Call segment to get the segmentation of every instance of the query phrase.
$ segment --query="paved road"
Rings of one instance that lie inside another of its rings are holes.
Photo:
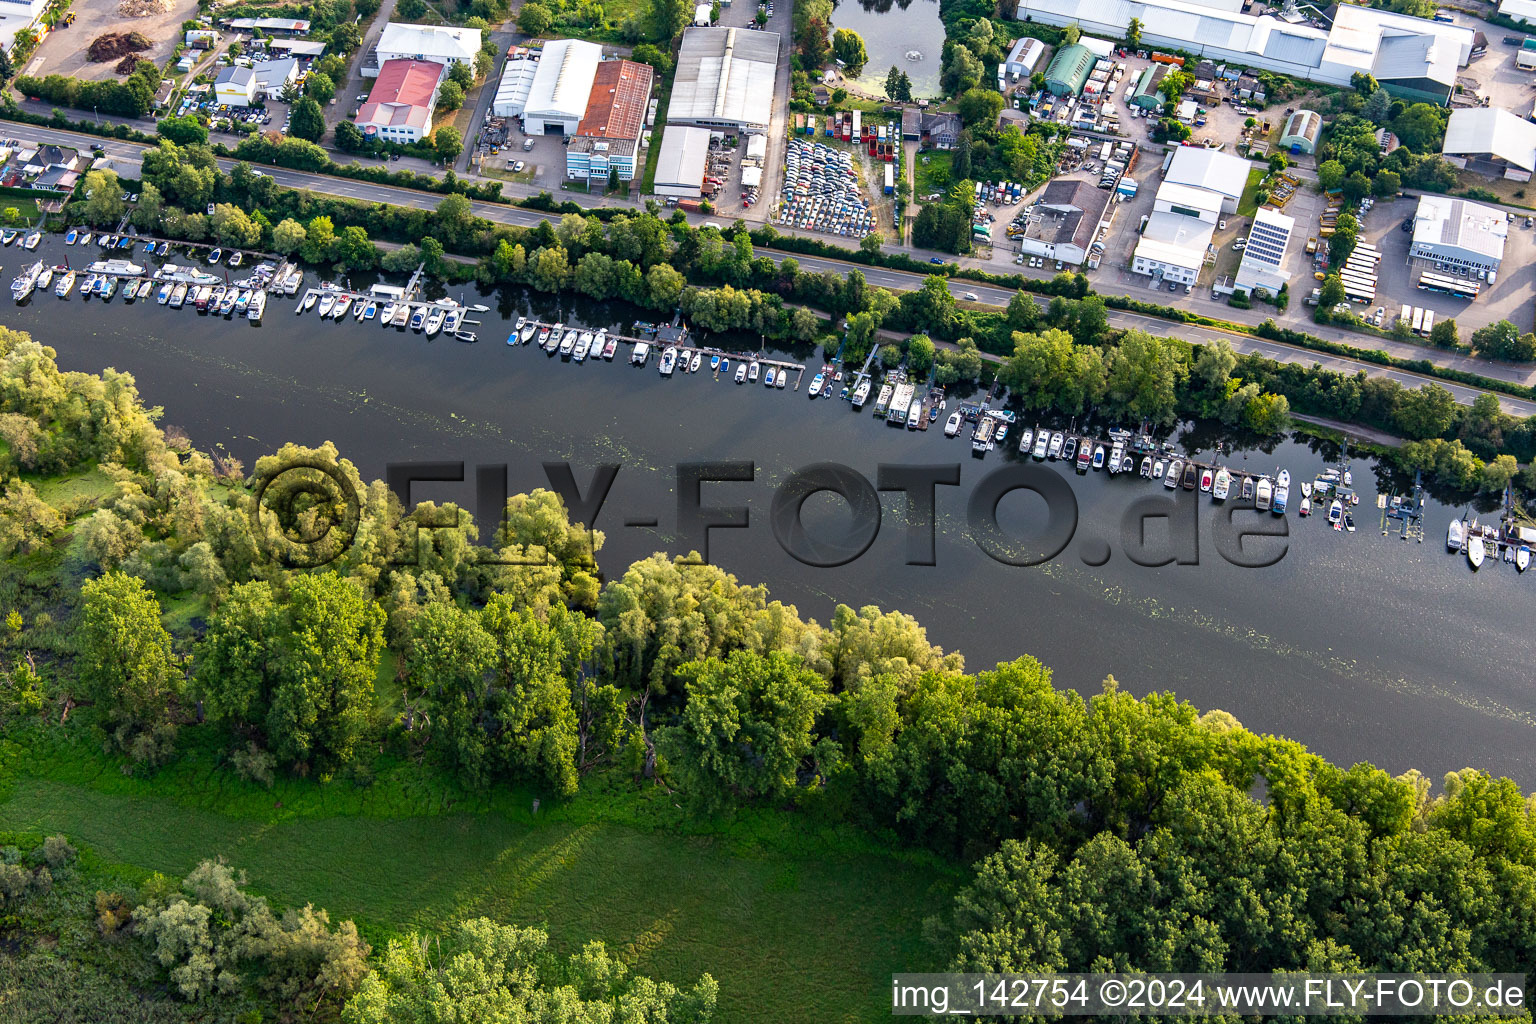
[[[1349,374],[1364,369],[1369,375],[1387,377],[1413,388],[1433,381],[1449,389],[1461,404],[1470,404],[1483,391],[1413,373],[1219,329],[1178,323],[1131,312],[1109,309],[1106,314],[1112,327],[1138,328],[1152,333],[1202,343],[1225,337],[1239,353],[1255,352],[1277,361],[1319,365]],[[280,185],[366,201],[427,209],[435,208],[442,196],[432,193],[279,168],[263,168]],[[861,269],[869,283],[895,290],[909,290],[920,286],[924,275],[891,269],[861,266],[840,260],[761,249],[762,254],[777,262],[793,257],[803,269],[844,275],[854,269]],[[142,145],[118,140],[105,140],[57,129],[18,125],[12,129],[17,136],[60,145],[79,146],[102,140],[110,157],[132,161],[141,159]],[[494,222],[530,226],[554,217],[542,213],[494,203],[472,202],[474,213]],[[1015,293],[1011,290],[951,279],[948,288],[954,296],[984,305],[1005,306]],[[1536,415],[1536,402],[1498,395],[1502,407],[1510,414],[1522,417]],[[226,159],[219,162],[227,170],[235,162]]]

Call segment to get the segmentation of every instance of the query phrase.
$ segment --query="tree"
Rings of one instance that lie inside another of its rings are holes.
[[[274,226],[272,233],[272,246],[275,251],[284,255],[289,255],[298,251],[303,247],[306,237],[305,227],[291,218],[286,218]]]
[[[468,90],[473,85],[474,79],[474,74],[472,70],[467,64],[456,62],[449,67],[448,79],[464,90]]]
[[[1336,273],[1329,273],[1325,278],[1321,286],[1318,308],[1320,312],[1331,311],[1336,305],[1348,301],[1341,277]]]
[[[1141,34],[1143,26],[1139,18],[1132,17],[1128,23],[1125,36],[1126,43],[1128,48],[1134,50],[1140,48]]]
[[[1448,117],[1447,111],[1435,105],[1426,103],[1414,103],[1405,108],[1402,113],[1392,120],[1392,128],[1404,147],[1415,153],[1421,154],[1438,153],[1441,149]]]
[[[925,375],[933,365],[935,353],[935,347],[932,341],[925,335],[916,335],[909,340],[907,346],[907,361],[910,372],[919,378]]]
[[[336,85],[329,76],[323,73],[311,72],[305,83],[305,95],[313,99],[322,106],[330,102],[336,96]]]
[[[371,270],[378,262],[378,249],[368,237],[366,229],[356,225],[349,225],[337,236],[332,246],[332,257],[336,264],[338,270]]]
[[[1125,333],[1109,358],[1106,382],[1106,397],[1128,414],[1162,423],[1172,422],[1176,412],[1178,387],[1188,372],[1173,344],[1166,340],[1139,330],[1130,330]]]
[[[1248,401],[1244,410],[1244,424],[1248,429],[1263,435],[1277,435],[1285,431],[1290,425],[1288,400],[1285,396],[1265,392],[1253,397]]]
[[[444,111],[453,111],[462,107],[465,97],[464,89],[454,82],[449,81],[443,83],[439,89],[437,109]]]
[[[1460,343],[1458,328],[1453,317],[1436,321],[1431,330],[1430,339],[1432,344],[1441,348],[1453,348]],[[1513,331],[1513,324],[1508,325]]]
[[[958,110],[964,123],[968,126],[982,125],[989,128],[994,124],[1002,109],[1004,101],[1002,95],[992,89],[974,88],[964,93],[959,99]]]
[[[1390,197],[1395,195],[1400,191],[1402,183],[1400,175],[1394,171],[1382,169],[1377,172],[1371,183],[1372,194],[1378,197]]]
[[[1357,170],[1351,173],[1345,180],[1342,187],[1345,198],[1351,203],[1357,203],[1371,193],[1371,182],[1363,172]]]
[[[81,193],[86,198],[77,205],[88,224],[113,225],[122,218],[126,205],[122,200],[122,190],[118,175],[114,171],[92,169],[82,178]]]
[[[138,578],[117,571],[86,582],[81,589],[81,607],[75,639],[79,647],[74,668],[82,695],[94,702],[119,746],[137,760],[153,764],[164,761],[174,740],[173,705],[181,689],[183,674],[172,649],[171,639],[161,622],[160,603]]]
[[[1379,88],[1377,80],[1370,74],[1366,72],[1356,72],[1351,75],[1350,81],[1351,87],[1363,96],[1370,96],[1377,92]]]
[[[358,49],[362,41],[362,34],[360,28],[354,22],[348,21],[334,27],[329,34],[329,41],[327,49],[333,54],[348,54]]]
[[[910,102],[912,98],[911,81],[907,73],[896,66],[892,65],[885,79],[885,90],[888,97],[895,102]]]
[[[331,260],[331,250],[335,240],[334,225],[330,217],[324,216],[315,216],[305,227],[305,238],[301,251],[301,256],[306,262],[317,264]]]
[[[160,135],[180,145],[206,144],[209,136],[207,128],[192,114],[161,119],[157,124],[157,130]]]
[[[1524,362],[1536,359],[1536,337],[1529,334],[1521,335],[1515,325],[1506,319],[1475,330],[1470,339],[1473,350],[1477,355],[1487,358],[1516,362]]]
[[[835,56],[844,66],[848,74],[858,76],[869,59],[863,38],[856,32],[848,29],[835,29],[832,38],[832,48]]]
[[[668,44],[691,20],[695,6],[687,0],[647,0],[648,4],[645,19],[648,24],[650,39]]]
[[[1346,173],[1345,169],[1342,163],[1335,159],[1325,161],[1318,166],[1319,184],[1324,191],[1329,192],[1337,190],[1342,186]]]
[[[463,150],[463,138],[459,130],[452,125],[442,125],[435,129],[432,135],[432,142],[434,150],[439,154],[444,163],[451,163]]]
[[[1385,90],[1378,89],[1370,94],[1361,112],[1365,118],[1378,125],[1383,124],[1389,119],[1392,102],[1390,94]]]
[[[254,248],[260,245],[262,237],[262,230],[242,208],[227,203],[217,205],[211,219],[211,228],[216,238],[224,245],[240,248]]]
[[[649,65],[656,71],[658,76],[664,78],[671,74],[673,67],[673,62],[670,54],[651,43],[643,43],[635,47],[629,58],[635,62]]]
[[[684,665],[679,671],[686,684],[687,698],[677,726],[662,730],[659,738],[671,766],[682,779],[685,791],[706,803],[780,799],[799,787],[802,769],[814,746],[812,727],[818,715],[831,704],[827,681],[786,652],[764,655],[736,650],[723,659],[713,658]]]
[[[323,113],[318,102],[312,96],[303,96],[292,106],[290,116],[290,134],[298,138],[318,143],[325,131],[325,125]]]
[[[1457,406],[1453,394],[1445,387],[1433,383],[1402,391],[1394,416],[1398,429],[1413,440],[1438,437],[1448,430],[1456,414]]]

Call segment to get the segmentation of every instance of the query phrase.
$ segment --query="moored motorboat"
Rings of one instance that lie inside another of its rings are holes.
[[[167,304],[175,286],[173,282],[167,281],[161,284],[156,297],[158,303],[163,305]]]
[[[558,352],[562,357],[569,356],[573,353],[576,344],[580,337],[580,332],[576,329],[572,328],[564,332],[558,348]],[[431,322],[429,317],[429,331]]]
[[[415,307],[410,316],[409,323],[409,328],[414,331],[419,331],[423,329],[428,315],[426,307]]]
[[[1077,456],[1076,469],[1080,472],[1086,472],[1090,467],[1092,455],[1092,445],[1089,439],[1085,437],[1080,440]]]
[[[702,363],[702,353],[695,350],[688,364],[688,369],[690,373],[699,373]]]
[[[748,379],[749,383],[754,383],[758,380],[760,369],[759,363],[754,359],[749,365],[748,374]]]
[[[742,363],[738,363],[736,369],[734,379],[735,383],[739,385],[746,382],[747,366]]]
[[[784,389],[787,383],[788,369],[780,367],[775,380],[775,387],[778,389]]]
[[[514,344],[527,321],[527,317],[519,316],[516,321],[508,337],[507,344]]]
[[[39,275],[36,282],[36,288],[45,290],[51,287],[54,273],[53,268],[45,266],[43,270]]]
[[[1522,573],[1526,571],[1530,566],[1532,555],[1532,549],[1527,545],[1522,544],[1516,551],[1515,564],[1518,571]]]
[[[618,341],[617,337],[607,335],[606,328],[599,331],[598,340],[593,343],[596,348],[598,341],[602,342],[602,355],[605,361],[612,361],[616,354],[618,345]]]
[[[372,320],[379,314],[379,303],[374,300],[370,300],[367,304],[362,317],[363,320]]]
[[[1106,452],[1103,444],[1095,444],[1093,451],[1091,465],[1094,470],[1099,470],[1105,465],[1106,459]]]
[[[1215,475],[1212,492],[1213,500],[1218,501],[1224,501],[1229,497],[1231,482],[1231,472],[1224,466],[1219,468]]]
[[[668,346],[664,351],[659,363],[659,372],[661,376],[667,377],[672,375],[678,356],[677,349],[672,346]]]
[[[235,316],[243,316],[247,313],[251,299],[252,293],[251,289],[244,288],[240,290],[235,303],[233,312]]]
[[[824,373],[817,373],[812,380],[808,390],[808,396],[815,399],[820,394],[825,378]],[[712,360],[713,365],[718,366],[718,356]]]
[[[362,297],[358,297],[354,302],[353,307],[353,316],[355,321],[361,321],[364,317],[368,303],[366,299]]]
[[[1166,467],[1165,459],[1159,458],[1154,463],[1152,474],[1152,479],[1156,480],[1160,480],[1164,478]]]
[[[522,327],[519,333],[519,338],[522,343],[527,344],[535,335],[539,329],[539,325],[535,322],[529,322]]]
[[[1477,534],[1473,534],[1467,544],[1467,557],[1471,567],[1475,570],[1481,567],[1485,559],[1486,552],[1483,538]]]
[[[1048,445],[1047,454],[1048,459],[1057,459],[1060,455],[1064,442],[1064,436],[1061,432],[1056,432],[1051,435]]]
[[[1449,525],[1447,533],[1447,550],[1453,552],[1461,551],[1465,541],[1465,533],[1464,522],[1460,519],[1452,519]]]
[[[337,298],[334,294],[327,292],[319,297],[317,309],[318,315],[322,318],[328,317],[336,304]]]
[[[855,410],[860,410],[867,402],[872,386],[872,381],[866,378],[859,383],[854,390],[851,400],[852,405]]]
[[[68,297],[75,285],[76,281],[76,273],[72,270],[68,270],[62,276],[55,287],[55,293],[58,297],[63,298]]]
[[[378,316],[382,324],[387,325],[391,322],[395,314],[397,307],[395,300],[387,300]]]
[[[462,342],[471,343],[477,342],[478,338],[476,333],[472,331],[464,331],[455,331],[453,335],[455,339]]]
[[[1286,513],[1289,499],[1289,486],[1278,485],[1275,487],[1272,501],[1271,510],[1275,515],[1283,515]]]
[[[1214,480],[1214,473],[1210,467],[1202,467],[1200,471],[1199,482],[1199,490],[1203,493],[1210,493],[1212,489]]]
[[[1169,489],[1173,489],[1178,487],[1184,467],[1184,462],[1180,459],[1174,459],[1167,469],[1164,479],[1164,486]]]
[[[1252,500],[1255,496],[1255,481],[1253,477],[1244,474],[1242,481],[1240,492],[1240,500],[1245,501]]]
[[[27,235],[23,244],[25,249],[29,251],[35,250],[40,243],[42,236],[41,232],[37,231],[33,231]]]
[[[945,437],[952,438],[958,434],[963,417],[960,411],[956,410],[947,418],[944,430]],[[1020,450],[1024,451],[1028,445],[1029,434],[1027,430],[1021,437]]]
[[[1075,436],[1068,435],[1065,440],[1063,445],[1061,457],[1065,461],[1071,463],[1074,459],[1076,455],[1078,440]]]
[[[66,245],[73,246],[76,242],[78,237],[78,233],[77,229],[72,229],[67,232],[64,240]]]
[[[1309,517],[1312,511],[1312,504],[1310,496],[1304,496],[1299,507],[1299,515],[1302,517]]]
[[[1198,469],[1195,463],[1191,461],[1186,461],[1180,483],[1184,490],[1194,490],[1198,482]]]
[[[253,293],[246,314],[247,320],[251,322],[259,322],[263,316],[267,297],[266,292],[257,288]]]
[[[207,259],[207,264],[212,265],[218,264],[221,261],[223,253],[221,248],[215,247],[210,253]]]
[[[545,326],[539,329],[537,338],[539,347],[544,348],[551,331],[550,326]]]
[[[1037,459],[1044,459],[1048,453],[1049,445],[1049,432],[1040,429],[1036,434],[1035,443],[1032,452],[1033,457]]]
[[[182,308],[189,286],[186,282],[177,282],[171,294],[169,305],[173,308]]]
[[[353,297],[350,295],[342,295],[335,303],[332,314],[333,318],[338,321],[345,317],[353,302]]]
[[[1273,483],[1266,477],[1261,477],[1258,481],[1255,488],[1255,496],[1256,508],[1260,511],[1268,511],[1271,507],[1273,496]]]

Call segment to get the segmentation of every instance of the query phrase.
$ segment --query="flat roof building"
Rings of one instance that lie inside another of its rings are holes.
[[[431,132],[433,113],[440,83],[445,74],[445,65],[434,62],[397,59],[385,62],[366,101],[359,110],[356,125],[369,137],[402,144],[421,140]]]
[[[1134,272],[1193,286],[1202,269],[1215,227],[1213,223],[1173,213],[1155,212],[1150,215],[1134,251],[1132,266]]]
[[[1295,154],[1315,154],[1322,126],[1322,118],[1317,112],[1307,109],[1296,109],[1287,119],[1283,127],[1279,141],[1280,148]]]
[[[1536,124],[1501,108],[1472,107],[1453,109],[1448,122],[1442,148],[1443,155],[1471,170],[1528,181],[1536,167]]]
[[[698,198],[702,193],[702,185],[708,154],[710,132],[706,129],[668,124],[663,131],[654,180],[654,193],[661,196],[683,198]]]
[[[1186,146],[1176,149],[1165,176],[1165,182],[1202,188],[1222,195],[1222,211],[1234,214],[1246,184],[1249,171],[1254,165],[1239,157],[1202,147]]]
[[[1079,94],[1089,78],[1096,59],[1088,48],[1079,44],[1070,44],[1059,49],[1046,69],[1046,89],[1054,95],[1062,96]]]
[[[558,133],[567,136],[574,135],[584,114],[602,56],[602,46],[581,40],[563,39],[550,42],[545,45],[533,76],[523,113],[524,131],[531,135]]]
[[[1501,264],[1507,233],[1508,222],[1504,213],[1496,209],[1466,200],[1439,195],[1422,195],[1416,211],[1409,254],[1412,259],[1434,266],[1439,271],[1465,275],[1498,270]]]
[[[635,175],[637,155],[654,74],[652,67],[627,60],[619,59],[602,62],[598,67],[585,112],[567,152],[567,176],[592,182],[606,180],[616,171],[620,181],[632,181]]]
[[[772,32],[718,27],[686,29],[683,35],[667,116],[667,123],[736,131],[766,130],[770,122],[779,58],[780,34]]]
[[[1234,281],[1237,287],[1251,293],[1260,288],[1274,294],[1287,285],[1292,275],[1285,268],[1295,224],[1294,218],[1267,207],[1261,207],[1256,211],[1246,245]]]

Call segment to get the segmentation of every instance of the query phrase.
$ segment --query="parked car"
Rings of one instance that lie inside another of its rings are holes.
[[[936,265],[942,265],[944,262],[944,260],[938,257],[930,257],[929,262]]]

